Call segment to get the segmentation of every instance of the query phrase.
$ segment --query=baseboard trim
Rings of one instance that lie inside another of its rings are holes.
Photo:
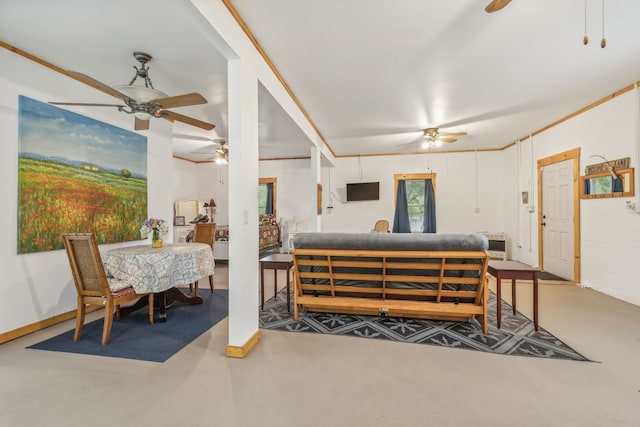
[[[7,342],[30,334],[76,317],[77,310],[76,309],[45,319],[36,322],[19,328],[17,329],[0,334],[0,344],[3,344]],[[87,313],[103,308],[101,307],[88,307],[86,311]]]
[[[244,358],[258,342],[261,338],[261,331],[257,330],[249,340],[242,346],[236,346],[226,345],[226,356],[236,358]]]

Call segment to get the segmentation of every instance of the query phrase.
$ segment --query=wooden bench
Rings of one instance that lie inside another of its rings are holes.
[[[304,247],[312,245],[297,237],[293,254],[295,276],[294,289],[294,319],[298,321],[300,310],[438,319],[458,321],[468,321],[475,317],[479,322],[485,335],[488,330],[487,314],[488,288],[486,275],[489,257],[486,250],[392,250],[344,249],[344,244],[336,245],[343,248],[333,249]]]

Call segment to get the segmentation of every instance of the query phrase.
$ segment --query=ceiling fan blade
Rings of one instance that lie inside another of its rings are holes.
[[[449,143],[457,141],[457,139],[448,137],[439,137],[438,140]]]
[[[211,143],[212,144],[216,145],[220,145],[220,141],[224,141],[224,138],[222,137],[211,138],[202,136],[194,135],[183,134],[177,133],[175,133],[172,135],[174,139],[181,139],[201,141],[206,141]]]
[[[422,142],[425,140],[423,136],[420,136],[420,137],[412,141],[405,143],[403,143],[396,146],[400,147],[405,147],[410,145],[414,145]]]
[[[148,130],[149,128],[149,120],[144,120],[140,119],[137,117],[135,117],[134,131],[135,130]]]
[[[163,110],[159,112],[160,116],[164,117],[171,122],[178,121],[197,127],[207,130],[211,130],[215,128],[215,125],[210,123],[206,122],[190,117],[183,115],[167,110]]]
[[[188,94],[156,99],[151,101],[152,104],[158,104],[164,109],[186,106],[205,104],[208,102],[203,96],[198,93],[190,93]]]
[[[444,137],[454,137],[465,136],[468,134],[465,132],[459,132],[455,133],[441,133],[440,135]]]
[[[492,13],[500,10],[509,4],[511,0],[494,0],[485,7],[485,11],[488,13]]]
[[[112,107],[124,107],[124,105],[120,104],[114,104],[92,103],[82,103],[62,102],[48,102],[49,104],[58,105],[79,106],[91,106]]]
[[[211,155],[217,153],[217,151],[221,148],[218,148],[219,144],[213,142],[208,145],[197,149],[190,152],[190,153],[197,154],[207,154]]]
[[[105,84],[86,75],[78,72],[68,70],[67,72],[71,76],[77,80],[90,86],[105,93],[120,99],[124,101],[124,100],[129,99],[129,97],[113,88],[110,87]]]

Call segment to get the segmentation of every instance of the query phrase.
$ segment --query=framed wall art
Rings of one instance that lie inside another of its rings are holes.
[[[113,243],[140,239],[140,225],[147,216],[147,137],[46,103],[19,95],[18,213],[18,254],[63,249],[62,232],[94,232],[99,243]]]

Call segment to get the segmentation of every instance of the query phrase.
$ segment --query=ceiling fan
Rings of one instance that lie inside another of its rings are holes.
[[[441,147],[443,142],[450,143],[457,141],[457,137],[466,136],[468,134],[465,132],[447,133],[440,133],[439,128],[428,128],[423,130],[423,136],[416,141],[412,141],[408,143],[402,144],[399,146],[413,145],[411,144],[421,143],[421,148],[428,149]]]
[[[510,0],[494,0],[485,7],[485,11],[488,13],[492,13],[500,10],[506,6],[512,1]]]
[[[212,141],[210,145],[190,152],[196,154],[214,155],[207,160],[214,160],[218,164],[226,164],[228,161],[228,147],[225,140],[221,138],[212,139],[208,139],[201,137],[189,137],[189,139],[207,140]]]
[[[82,73],[71,71],[66,71],[74,78],[88,85],[123,101],[125,105],[119,104],[78,103],[58,102],[50,102],[51,104],[62,105],[99,106],[117,107],[121,111],[135,116],[134,130],[149,130],[149,121],[152,117],[163,118],[172,122],[177,121],[206,130],[212,130],[216,125],[167,110],[171,108],[203,104],[208,102],[200,93],[191,93],[170,97],[165,93],[154,88],[149,77],[147,63],[153,58],[148,53],[135,51],[132,56],[141,64],[139,68],[134,66],[136,73],[128,85],[123,85],[111,87]],[[133,85],[140,78],[145,85]]]

